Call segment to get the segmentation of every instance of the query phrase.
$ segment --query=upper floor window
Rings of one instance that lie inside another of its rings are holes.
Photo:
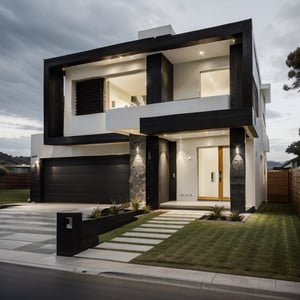
[[[229,70],[228,68],[226,69],[212,70],[208,71],[200,72],[200,96],[202,97],[206,97],[223,95],[227,95],[230,93],[229,74]]]
[[[96,78],[93,79],[78,81],[75,84],[75,109],[76,115],[83,115],[90,114],[99,113],[103,112],[103,94],[104,78]]]
[[[130,74],[125,74],[119,76],[107,77],[106,80],[106,110],[117,108],[126,107],[138,106],[146,104],[146,72],[144,71],[142,72],[137,72]]]

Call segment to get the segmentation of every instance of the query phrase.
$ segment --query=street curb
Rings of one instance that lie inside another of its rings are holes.
[[[254,288],[240,287],[229,285],[223,285],[211,283],[188,280],[169,278],[162,277],[156,276],[140,275],[128,273],[116,272],[103,272],[98,275],[108,277],[147,282],[158,284],[163,284],[179,286],[190,288],[219,291],[222,292],[226,292],[237,293],[246,295],[269,296],[280,299],[299,299],[299,294],[294,293],[290,293],[278,291],[273,291],[261,289]]]

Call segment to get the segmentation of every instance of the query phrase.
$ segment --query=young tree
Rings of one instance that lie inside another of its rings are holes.
[[[300,156],[300,140],[298,141],[296,141],[291,144],[287,147],[286,152],[290,154],[294,154],[298,156],[299,158]]]
[[[288,72],[288,79],[292,79],[294,80],[290,86],[286,84],[284,84],[283,89],[287,91],[291,89],[298,89],[298,92],[300,92],[300,49],[298,46],[294,51],[290,52],[286,60],[286,64],[290,69]]]
[[[4,176],[8,174],[9,172],[8,171],[4,166],[0,165],[0,176]]]

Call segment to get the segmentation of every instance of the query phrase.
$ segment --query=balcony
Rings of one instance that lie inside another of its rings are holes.
[[[216,96],[201,98],[185,99],[142,106],[121,108],[110,110],[106,112],[106,129],[110,131],[127,134],[132,133],[140,133],[140,118],[154,117],[190,113],[212,111],[225,110],[230,108],[229,95],[222,95],[220,96]]]

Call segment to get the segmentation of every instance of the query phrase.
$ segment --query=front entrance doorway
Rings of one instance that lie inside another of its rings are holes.
[[[220,146],[216,147],[197,148],[198,164],[198,200],[226,200],[226,201],[230,200],[230,152],[229,147],[225,146]]]

